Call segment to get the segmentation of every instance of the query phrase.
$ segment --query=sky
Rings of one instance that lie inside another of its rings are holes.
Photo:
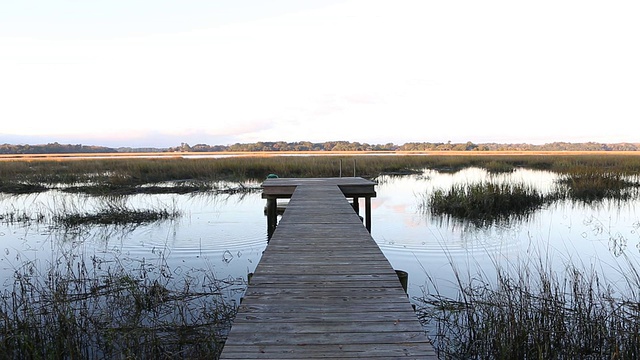
[[[419,142],[529,143],[570,142],[640,142],[640,2],[636,0],[548,0],[526,1],[500,0],[266,0],[0,0],[0,143],[35,144],[54,142],[105,146],[166,147],[182,143],[227,144],[267,141],[355,141],[373,144]]]

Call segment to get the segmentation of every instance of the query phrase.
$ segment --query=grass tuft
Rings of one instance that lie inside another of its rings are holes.
[[[433,215],[449,215],[459,220],[465,220],[479,226],[483,226],[498,222],[505,221],[512,217],[521,217],[526,216],[550,201],[551,199],[541,194],[533,188],[520,184],[498,184],[490,182],[484,182],[476,184],[453,185],[447,190],[437,189],[424,200],[422,205],[423,209],[429,209]]]

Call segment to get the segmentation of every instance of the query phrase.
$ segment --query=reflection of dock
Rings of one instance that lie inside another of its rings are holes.
[[[268,179],[263,185],[266,200],[290,196],[290,201],[277,227],[273,224],[273,234],[247,290],[222,353],[221,359],[244,358],[248,359],[325,358],[407,358],[436,359],[433,349],[417,318],[396,274],[361,221],[353,205],[349,204],[345,197],[365,197],[367,205],[367,224],[370,230],[370,198],[375,196],[374,183],[360,178],[339,178],[335,179]]]

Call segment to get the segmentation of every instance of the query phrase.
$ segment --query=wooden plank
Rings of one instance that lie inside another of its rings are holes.
[[[406,331],[384,332],[377,331],[367,332],[350,332],[348,335],[344,333],[337,333],[329,331],[323,331],[315,333],[300,333],[294,330],[287,331],[273,332],[266,334],[250,329],[246,331],[242,332],[243,328],[239,327],[238,335],[231,339],[230,344],[239,345],[287,345],[298,346],[308,344],[322,345],[367,344],[391,344],[424,343],[424,331]],[[296,325],[291,328],[295,329]]]
[[[376,322],[384,321],[395,322],[403,321],[413,323],[415,320],[415,314],[407,312],[399,312],[395,313],[387,312],[367,312],[331,313],[327,312],[323,313],[313,312],[298,314],[300,313],[270,313],[254,311],[250,313],[246,312],[240,313],[236,316],[236,323],[240,323],[245,320],[249,321],[254,324],[269,322],[270,323],[283,322],[290,323],[303,322],[314,322],[319,324],[329,322],[340,322],[344,323],[353,322],[364,324],[371,321]]]
[[[265,181],[263,197],[280,196],[288,191],[291,198],[252,277],[221,355],[221,359],[366,358],[409,358],[436,359],[435,353],[408,300],[393,269],[345,197],[345,187],[352,194],[360,192],[375,196],[372,183],[360,178],[324,179],[269,179]]]
[[[258,287],[249,287],[244,296],[271,296],[275,295],[282,296],[289,296],[293,297],[300,296],[307,296],[311,297],[318,296],[335,296],[336,290],[340,291],[340,296],[351,297],[384,296],[389,296],[386,294],[390,294],[393,296],[407,296],[401,289],[393,288],[376,287],[358,288],[347,287],[333,288],[320,288],[310,289],[306,287],[289,287],[285,289],[280,288]]]

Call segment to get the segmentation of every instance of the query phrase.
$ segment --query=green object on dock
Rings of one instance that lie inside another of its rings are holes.
[[[277,174],[274,174],[272,173],[267,176],[268,179],[279,178]]]

